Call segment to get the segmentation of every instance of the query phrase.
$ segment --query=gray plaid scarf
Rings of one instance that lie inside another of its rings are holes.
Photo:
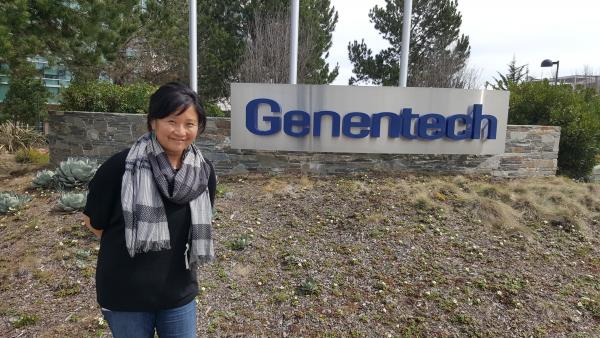
[[[210,172],[210,167],[197,147],[193,144],[184,152],[181,168],[177,171],[173,170],[166,154],[153,133],[145,134],[138,139],[127,155],[125,171],[122,182],[121,196],[125,226],[125,235],[127,250],[132,258],[136,253],[171,249],[170,238],[167,220],[161,194],[171,201],[178,204],[189,203],[191,211],[191,223],[189,236],[191,243],[190,261],[194,263],[205,263],[214,259],[211,222],[212,212],[207,186]],[[186,266],[189,270],[188,252],[190,248],[189,242],[186,246],[185,258]]]

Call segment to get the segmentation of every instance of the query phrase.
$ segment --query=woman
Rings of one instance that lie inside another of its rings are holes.
[[[116,154],[103,163],[90,183],[87,203],[84,211],[86,224],[100,239],[96,276],[97,299],[115,338],[154,337],[155,330],[159,337],[196,337],[196,308],[195,297],[198,291],[195,269],[198,263],[212,261],[214,254],[211,233],[211,218],[216,186],[214,168],[202,155],[193,142],[206,126],[204,110],[196,94],[187,86],[177,83],[170,83],[161,87],[151,96],[147,121],[149,132],[140,137],[131,148]]]

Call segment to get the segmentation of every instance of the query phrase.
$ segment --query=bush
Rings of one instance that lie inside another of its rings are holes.
[[[53,171],[47,170],[43,170],[38,172],[32,182],[33,187],[35,188],[48,189],[53,187],[57,184],[54,178],[55,174]]]
[[[14,193],[8,192],[0,192],[0,214],[4,214],[16,211],[23,207],[25,203],[29,202],[31,199],[31,197],[26,195],[19,195]]]
[[[568,85],[551,86],[546,80],[541,82],[527,82],[512,86],[511,91],[509,114],[509,124],[532,124],[560,126],[561,130],[558,159],[558,173],[579,179],[588,176],[595,163],[595,157],[600,151],[600,96],[587,90],[574,90]]]
[[[86,204],[87,198],[87,193],[66,193],[61,196],[58,202],[58,206],[61,210],[69,212],[78,211],[83,210]]]
[[[12,153],[18,149],[22,148],[41,147],[46,146],[46,141],[44,136],[38,132],[28,127],[21,127],[10,121],[0,124],[0,148]]]
[[[47,107],[46,103],[50,94],[40,79],[33,77],[24,76],[17,78],[11,78],[10,86],[3,103],[2,114],[1,119],[4,121],[8,120],[17,121],[25,124],[34,125],[43,120],[47,115]]]
[[[204,105],[206,116],[213,117],[224,117],[225,113],[219,108],[217,104],[207,102]]]
[[[55,171],[54,179],[57,185],[62,189],[71,189],[84,186],[92,179],[98,169],[98,165],[96,161],[85,158],[80,159],[68,158],[67,161],[62,161]]]
[[[33,148],[20,148],[15,154],[15,158],[16,162],[20,163],[49,164],[49,155],[47,152],[43,152],[37,149]]]
[[[118,85],[103,81],[95,82],[75,83],[63,91],[61,95],[62,108],[65,110],[82,111],[109,112],[139,114],[147,113],[148,105],[150,96],[158,87],[147,83],[138,83],[127,85]]]

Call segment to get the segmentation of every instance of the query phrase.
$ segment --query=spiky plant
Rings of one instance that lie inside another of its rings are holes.
[[[55,176],[55,172],[50,170],[43,170],[38,172],[32,182],[32,186],[35,188],[40,188],[45,189],[53,187],[55,185],[55,181],[54,176]]]
[[[307,277],[298,287],[297,290],[298,294],[303,295],[307,295],[318,294],[319,292],[319,287],[317,281],[311,277]]]
[[[241,251],[243,250],[250,245],[250,240],[248,236],[246,235],[241,235],[241,236],[235,239],[230,242],[230,248],[233,250],[237,251]]]
[[[10,192],[0,192],[0,214],[4,214],[16,211],[22,207],[23,205],[31,200],[31,197],[26,195],[21,195]]]
[[[12,153],[13,152],[20,148],[25,148],[45,146],[46,144],[45,137],[37,131],[27,127],[23,127],[10,121],[5,122],[0,124],[0,147]]]
[[[98,167],[97,161],[86,158],[77,159],[73,158],[68,158],[67,160],[60,163],[55,173],[55,179],[60,188],[67,189],[71,189],[82,186],[89,182],[93,177]]]
[[[70,212],[73,211],[83,210],[85,206],[87,199],[87,192],[85,193],[66,193],[62,195],[58,202],[58,206],[61,210]]]

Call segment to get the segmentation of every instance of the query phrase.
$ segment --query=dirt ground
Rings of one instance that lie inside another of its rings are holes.
[[[519,180],[494,180],[488,177],[417,175],[372,175],[312,177],[250,175],[220,178],[215,225],[217,262],[199,269],[198,332],[201,337],[464,337],[587,337],[600,336],[600,185],[578,183],[562,178]],[[59,193],[29,189],[33,172],[1,178],[2,190],[28,193],[34,198],[27,207],[15,214],[0,216],[0,337],[110,337],[95,300],[94,275],[98,241],[82,227],[80,214],[54,210]]]

